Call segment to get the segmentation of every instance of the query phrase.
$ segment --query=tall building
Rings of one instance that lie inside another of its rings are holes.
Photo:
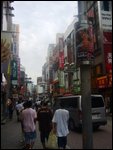
[[[19,50],[19,25],[18,24],[14,24],[12,25],[12,29],[13,33],[12,31],[13,39],[12,46],[12,50],[11,65],[11,83],[13,87],[13,85],[20,86],[20,65]]]
[[[13,8],[14,9],[11,5],[11,3],[14,1],[1,1],[1,78],[4,74],[4,76],[6,80],[7,85],[6,92],[6,98],[1,97],[2,103],[1,102],[2,106],[2,117],[1,117],[4,121],[6,118],[6,112],[7,110],[6,105],[6,101],[10,95],[10,73],[11,73],[10,69],[11,53],[12,34],[12,18],[14,15],[12,12]],[[3,82],[3,79],[0,81]]]
[[[12,13],[13,7],[11,7],[11,2],[13,1],[1,1],[1,73],[4,73],[6,77],[7,78],[8,78],[8,74],[10,74],[8,70],[9,65],[11,56],[11,50],[12,34],[12,18],[14,15]],[[6,51],[6,46],[8,44],[9,46]],[[7,42],[4,42],[5,41]]]

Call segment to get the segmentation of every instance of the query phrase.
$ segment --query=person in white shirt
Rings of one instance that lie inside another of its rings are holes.
[[[58,143],[58,147],[62,149],[62,148],[65,149],[67,144],[67,136],[69,133],[68,125],[69,115],[69,111],[63,108],[63,106],[62,101],[60,104],[61,108],[56,110],[55,112],[52,120],[53,124],[53,132],[56,133],[58,140],[57,139]]]

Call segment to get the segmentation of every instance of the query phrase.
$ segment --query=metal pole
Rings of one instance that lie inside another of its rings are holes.
[[[91,104],[91,67],[90,63],[85,63],[87,64],[81,64],[81,81],[82,97],[82,106],[83,118],[82,122],[83,120],[83,149],[93,149],[93,142],[92,127],[92,119]]]

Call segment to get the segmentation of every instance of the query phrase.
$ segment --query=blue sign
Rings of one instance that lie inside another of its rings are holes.
[[[17,62],[16,60],[12,60],[11,65],[12,70],[11,73],[11,80],[17,80],[17,76],[18,72],[16,71],[18,70],[17,67],[18,69]]]

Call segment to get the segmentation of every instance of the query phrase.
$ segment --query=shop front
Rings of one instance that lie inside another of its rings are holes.
[[[112,103],[112,75],[110,74],[108,75],[97,78],[97,81],[96,79],[97,82],[96,81],[98,91],[98,93],[104,96],[106,108],[109,108],[110,107],[110,103]]]

